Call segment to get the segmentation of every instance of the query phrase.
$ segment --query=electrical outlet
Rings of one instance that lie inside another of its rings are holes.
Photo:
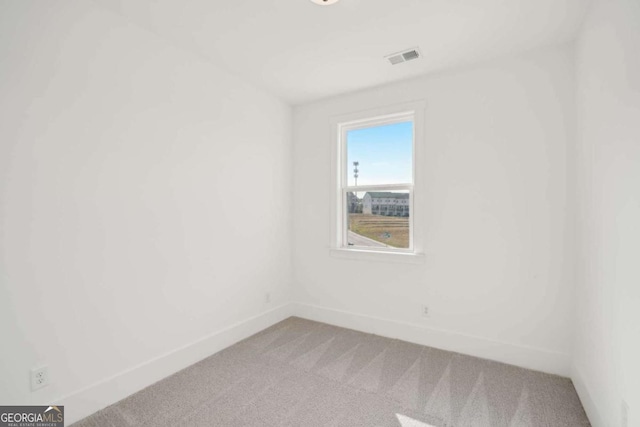
[[[271,293],[269,292],[268,291],[265,295],[265,302],[266,304],[270,304],[271,302]]]
[[[621,427],[628,427],[628,415],[629,407],[627,403],[623,400],[622,402],[621,409]]]
[[[430,317],[430,313],[429,308],[427,305],[422,305],[421,308],[421,313],[422,317],[428,318]]]
[[[43,366],[41,367],[31,369],[31,390],[34,391],[44,387],[49,384],[48,366]]]

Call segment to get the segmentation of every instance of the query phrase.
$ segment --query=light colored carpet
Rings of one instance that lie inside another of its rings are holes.
[[[294,317],[290,318],[161,381],[75,424],[76,427],[105,426],[250,426],[289,427],[339,426],[394,427],[509,427],[590,426],[573,385],[569,379],[401,341],[358,332]]]

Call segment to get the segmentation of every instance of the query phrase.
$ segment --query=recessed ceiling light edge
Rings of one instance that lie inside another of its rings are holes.
[[[325,6],[331,5],[336,3],[340,0],[309,0],[312,1],[314,3],[318,5]]]

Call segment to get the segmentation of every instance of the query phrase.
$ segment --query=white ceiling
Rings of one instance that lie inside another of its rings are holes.
[[[332,6],[320,7],[307,0],[95,0],[100,4],[127,17],[133,22],[187,49],[195,51],[236,74],[293,104],[298,104],[337,94],[374,86],[438,70],[572,39],[578,30],[590,0],[343,0]],[[424,56],[419,60],[392,66],[382,59],[385,55],[418,46]]]

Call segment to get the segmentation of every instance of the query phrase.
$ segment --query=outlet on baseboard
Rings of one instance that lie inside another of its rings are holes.
[[[31,383],[31,390],[34,391],[44,387],[49,384],[49,380],[48,367],[46,366],[43,366],[31,369],[31,373],[30,377]]]
[[[622,400],[621,409],[621,427],[628,427],[628,415],[629,407],[626,401]]]

